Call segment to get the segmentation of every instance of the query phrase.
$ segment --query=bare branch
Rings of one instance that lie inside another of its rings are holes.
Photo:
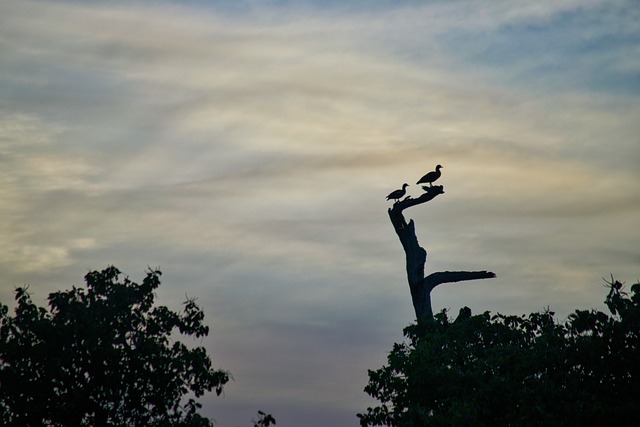
[[[449,283],[481,279],[494,278],[496,277],[495,273],[487,271],[446,271],[444,272],[439,272],[433,273],[426,277],[423,282],[424,286],[430,291],[438,285],[445,283]]]
[[[443,186],[434,186],[430,187],[422,187],[425,191],[423,194],[416,198],[407,197],[399,202],[394,203],[390,211],[396,211],[400,214],[404,209],[420,204],[425,203],[431,200],[440,194],[444,194]]]

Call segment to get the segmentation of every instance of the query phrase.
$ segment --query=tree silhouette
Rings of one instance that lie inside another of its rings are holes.
[[[494,273],[487,271],[453,271],[435,272],[425,277],[425,266],[428,252],[419,244],[416,234],[414,220],[407,222],[404,217],[403,212],[407,208],[429,202],[439,195],[444,193],[443,186],[422,186],[425,192],[415,199],[409,196],[393,204],[388,210],[388,214],[404,250],[406,257],[406,266],[407,276],[416,317],[419,322],[433,318],[433,313],[431,301],[431,292],[439,284],[497,277]]]
[[[369,382],[364,391],[382,403],[358,416],[362,426],[442,427],[461,426],[558,426],[563,427],[637,425],[637,414],[640,403],[640,283],[631,286],[631,296],[624,292],[623,283],[612,279],[605,302],[611,314],[593,310],[577,310],[561,323],[555,320],[551,311],[519,316],[492,315],[488,312],[473,316],[468,308],[462,309],[455,321],[450,321],[444,309],[431,320],[405,328],[406,342],[395,344],[387,359],[387,365],[369,373]]]
[[[271,425],[276,425],[276,421],[272,415],[259,410],[258,413],[258,419],[256,420],[252,419],[253,427],[268,427]]]
[[[0,424],[4,426],[136,426],[197,427],[212,426],[212,422],[197,413],[201,405],[192,398],[185,401],[185,395],[190,394],[197,398],[214,389],[219,396],[229,379],[228,372],[212,368],[212,362],[203,347],[189,348],[176,339],[177,333],[198,338],[208,335],[209,327],[203,324],[204,314],[192,298],[186,301],[182,312],[176,313],[163,306],[154,307],[154,292],[160,284],[160,270],[149,270],[141,285],[132,282],[113,266],[101,271],[92,271],[85,276],[86,289],[77,288],[48,295],[49,310],[35,305],[24,287],[16,289],[15,316],[10,316],[7,305],[0,305]]]

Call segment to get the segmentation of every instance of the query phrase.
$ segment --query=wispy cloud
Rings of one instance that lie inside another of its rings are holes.
[[[39,295],[77,283],[86,271],[113,263],[133,276],[148,264],[166,270],[162,301],[177,301],[186,293],[200,297],[215,332],[210,344],[221,365],[237,375],[224,403],[212,402],[208,408],[221,424],[243,424],[266,394],[284,424],[309,425],[309,401],[344,425],[355,425],[356,417],[345,417],[345,408],[361,410],[366,370],[382,363],[386,350],[412,316],[401,249],[387,218],[384,196],[407,181],[411,195],[421,191],[414,181],[441,162],[446,195],[406,214],[417,222],[419,238],[429,251],[428,270],[491,269],[499,274],[495,281],[439,288],[433,295],[437,307],[472,306],[473,310],[532,311],[553,303],[560,312],[601,302],[600,277],[611,272],[623,279],[635,280],[640,207],[638,63],[637,9],[628,1],[456,2],[405,3],[399,5],[244,2],[231,6],[223,4],[26,2],[9,0],[0,3],[0,216],[2,302],[10,300],[11,286],[29,282]],[[243,408],[248,414],[236,415],[229,408]],[[253,366],[256,352],[264,358]]]

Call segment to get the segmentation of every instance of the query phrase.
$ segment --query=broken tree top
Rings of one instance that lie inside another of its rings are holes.
[[[404,209],[427,202],[444,193],[444,186],[434,186],[433,182],[440,178],[442,166],[438,164],[434,171],[427,173],[416,184],[430,184],[421,188],[425,191],[415,199],[408,195],[404,198],[408,184],[403,184],[402,189],[395,190],[387,196],[387,200],[394,200],[393,206],[388,209],[389,216],[405,252],[407,277],[409,285],[416,317],[419,322],[433,318],[433,311],[431,305],[431,291],[439,284],[497,277],[494,273],[489,271],[453,271],[435,272],[425,277],[425,268],[427,257],[427,251],[420,246],[416,235],[414,221],[410,220],[407,224],[403,214]]]

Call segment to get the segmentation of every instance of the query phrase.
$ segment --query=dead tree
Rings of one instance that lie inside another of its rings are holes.
[[[419,245],[415,230],[415,225],[413,219],[407,223],[403,215],[403,210],[410,207],[425,203],[444,193],[443,186],[424,186],[425,193],[414,199],[409,196],[402,200],[397,202],[388,210],[389,216],[406,254],[406,271],[413,304],[418,322],[433,318],[433,312],[431,302],[431,291],[439,284],[471,280],[497,277],[494,273],[487,271],[453,271],[435,272],[425,277],[425,266],[427,255],[427,251]]]

